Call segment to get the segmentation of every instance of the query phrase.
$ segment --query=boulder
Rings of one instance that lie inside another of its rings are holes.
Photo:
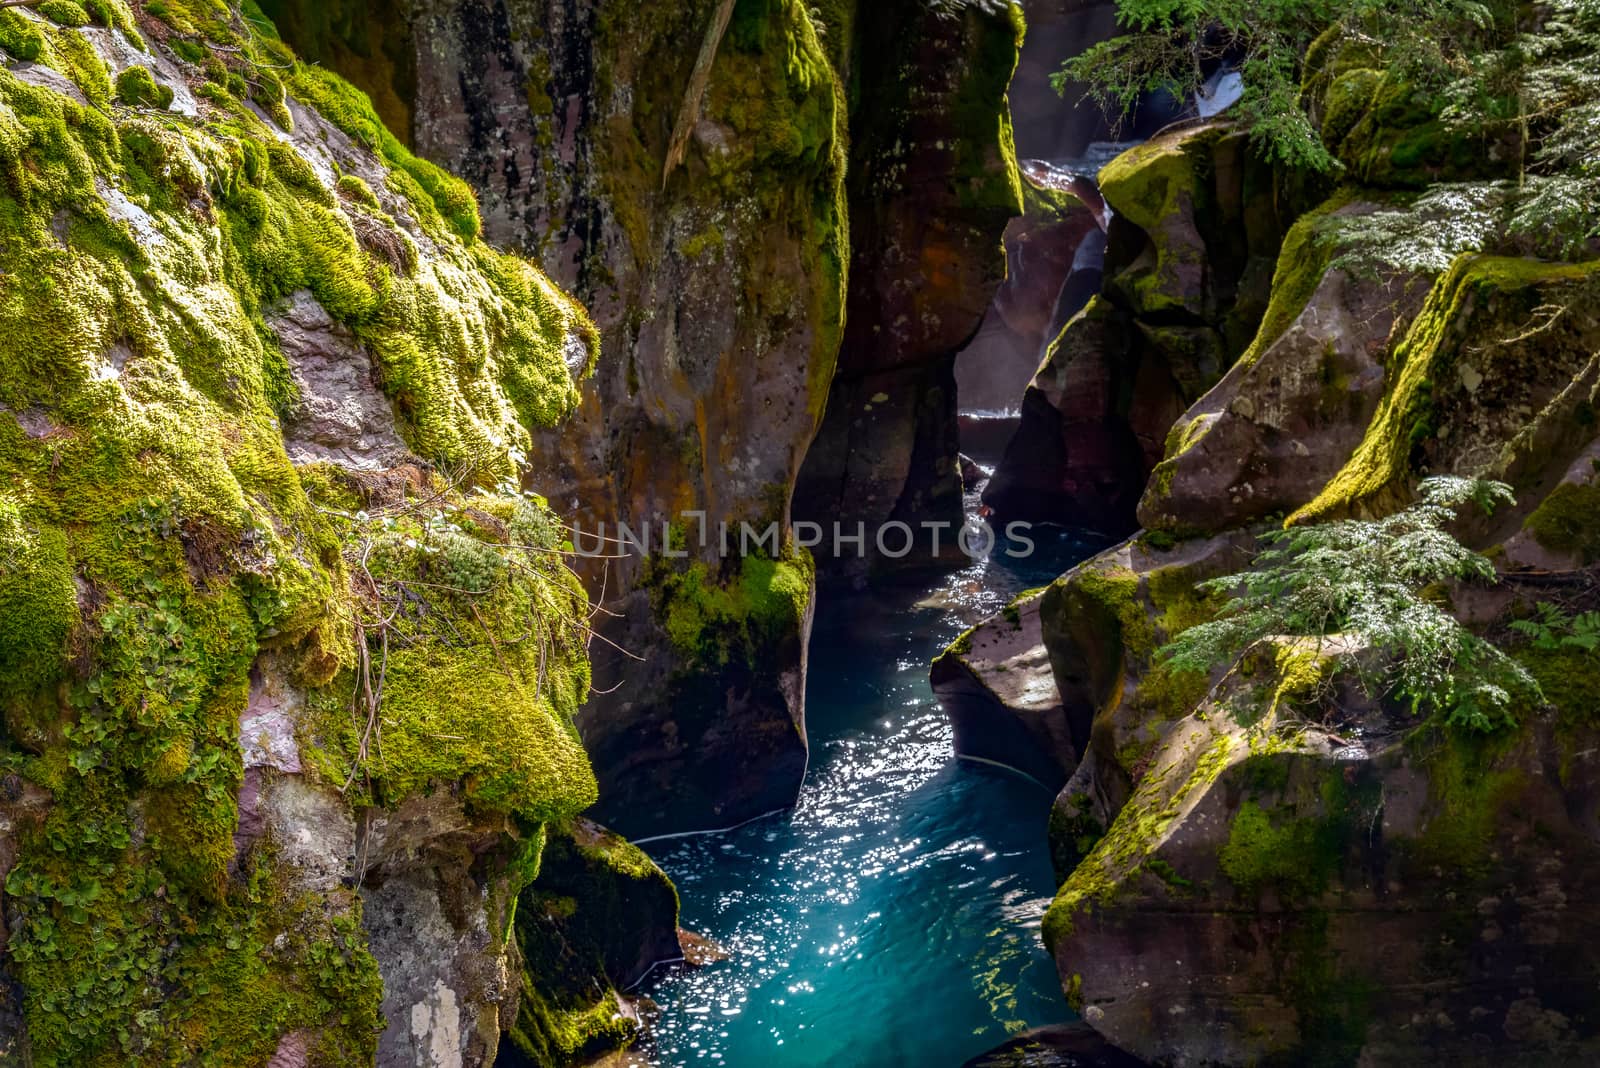
[[[1167,439],[1167,458],[1156,467],[1139,504],[1138,521],[1144,529],[1180,532],[1186,523],[1203,525],[1203,531],[1225,530],[1309,503],[1346,462],[1365,433],[1385,388],[1387,358],[1393,338],[1404,331],[1433,281],[1432,272],[1380,266],[1357,272],[1330,266],[1344,250],[1335,235],[1341,222],[1363,218],[1380,209],[1371,202],[1342,203],[1341,198],[1299,219],[1290,230],[1279,259],[1271,305],[1255,340],[1227,374],[1175,423]]]
[[[1195,590],[1196,583],[1237,571],[1248,562],[1252,536],[1236,533],[1162,548],[1149,541],[1131,541],[1097,556],[1053,582],[1039,599],[1041,633],[1068,722],[1090,724],[1087,744],[1079,752],[1080,761],[1054,802],[1048,830],[1052,859],[1063,878],[1098,840],[1137,785],[1166,729],[1189,713],[1209,687],[1206,678],[1174,674],[1156,661],[1156,651],[1184,628],[1209,619],[1221,600]]]
[[[952,725],[956,756],[1007,766],[1038,781],[1053,793],[1061,789],[1088,743],[1089,716],[1070,722],[1062,704],[1041,635],[1039,608],[1042,591],[1022,594],[1002,612],[970,629],[933,661],[930,677],[934,692]]]
[[[1596,965],[1586,949],[1600,924],[1600,851],[1589,828],[1600,770],[1588,757],[1558,758],[1563,732],[1589,729],[1531,710],[1514,736],[1487,744],[1366,701],[1331,677],[1323,687],[1269,667],[1235,673],[1159,742],[1134,793],[1103,839],[1063,885],[1045,920],[1045,934],[1071,1001],[1097,1031],[1137,1056],[1160,1064],[1331,1063],[1409,1064],[1443,1056],[1462,1064],[1576,1064],[1592,1058],[1600,1044]]]
[[[1002,520],[1054,521],[1123,536],[1136,528],[1135,508],[1150,471],[1164,456],[1168,431],[1184,412],[1210,389],[1247,348],[1267,308],[1273,268],[1285,230],[1294,217],[1296,197],[1280,191],[1272,170],[1249,153],[1245,136],[1222,121],[1185,125],[1119,155],[1100,172],[1101,191],[1114,211],[1107,238],[1103,291],[1061,329],[1024,396],[1022,424],[983,498]]]

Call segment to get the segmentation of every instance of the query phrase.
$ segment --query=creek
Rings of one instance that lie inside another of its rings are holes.
[[[957,1066],[1021,1029],[1070,1019],[1053,966],[1041,943],[1038,923],[1055,889],[1044,840],[1051,795],[1022,775],[954,757],[951,729],[927,682],[929,661],[965,628],[998,610],[1025,588],[1045,584],[1098,547],[1080,534],[1035,530],[1038,551],[1023,561],[1000,554],[954,573],[860,591],[822,590],[809,655],[807,717],[812,759],[796,807],[729,832],[649,843],[645,847],[679,886],[683,927],[713,938],[730,958],[702,968],[658,970],[639,990],[662,1007],[654,1029],[654,1063],[669,1067],[703,1064],[766,1068]]]

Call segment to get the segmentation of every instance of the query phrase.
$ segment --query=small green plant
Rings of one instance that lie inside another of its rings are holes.
[[[1593,653],[1600,649],[1600,611],[1589,611],[1575,615],[1550,602],[1540,602],[1535,608],[1534,619],[1513,621],[1510,625],[1511,630],[1528,638],[1535,648],[1547,651],[1556,651],[1564,649],[1577,649],[1587,653]]]
[[[1499,482],[1439,476],[1421,482],[1417,504],[1380,520],[1348,519],[1292,528],[1265,536],[1269,547],[1256,556],[1253,569],[1200,584],[1201,591],[1231,596],[1215,620],[1184,630],[1157,654],[1172,670],[1206,672],[1219,663],[1230,663],[1262,642],[1279,638],[1323,638],[1342,634],[1366,651],[1348,656],[1349,666],[1371,691],[1409,701],[1414,712],[1438,712],[1452,725],[1484,733],[1515,722],[1511,707],[1519,699],[1543,701],[1536,681],[1497,647],[1464,627],[1431,590],[1451,581],[1494,581],[1497,573],[1488,559],[1460,544],[1444,527],[1470,502],[1487,512],[1512,501],[1510,488]]]

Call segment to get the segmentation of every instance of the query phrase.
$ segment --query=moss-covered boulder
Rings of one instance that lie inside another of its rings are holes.
[[[1469,739],[1372,704],[1287,645],[1277,659],[1242,665],[1199,709],[1164,735],[1131,798],[1094,850],[1064,883],[1043,925],[1070,1000],[1098,1031],[1142,1058],[1164,1064],[1400,1064],[1443,1055],[1471,1065],[1577,1063],[1595,1055],[1597,1036],[1595,965],[1584,947],[1594,935],[1600,854],[1584,825],[1598,784],[1586,761],[1559,765],[1552,756],[1593,729],[1551,713],[1527,709],[1518,731],[1490,741]]]
[[[1600,346],[1600,321],[1591,310],[1600,274],[1594,263],[1560,264],[1519,257],[1464,252],[1436,282],[1426,301],[1395,350],[1382,401],[1353,456],[1315,498],[1293,515],[1295,522],[1391,507],[1406,498],[1413,479],[1434,471],[1511,477],[1519,490],[1543,490],[1549,463],[1570,461],[1541,449],[1531,455],[1522,445],[1541,421],[1564,414],[1573,424],[1568,442],[1587,443],[1591,416],[1560,403]]]
[[[1275,276],[1271,303],[1254,341],[1228,373],[1175,423],[1167,438],[1166,457],[1154,470],[1139,505],[1140,526],[1176,534],[1224,530],[1299,508],[1317,495],[1358,446],[1383,394],[1390,341],[1416,314],[1435,276],[1426,264],[1350,263],[1354,240],[1340,228],[1383,210],[1370,202],[1351,201],[1346,193],[1301,217],[1288,232]]]
[[[1127,542],[1068,572],[1047,588],[1039,603],[1041,634],[1068,722],[1089,724],[1088,743],[1079,749],[1080,761],[1054,803],[1049,830],[1051,853],[1059,874],[1067,873],[1102,834],[1136,786],[1163,734],[1204,696],[1209,684],[1204,677],[1176,675],[1154,661],[1157,648],[1185,628],[1209,619],[1219,602],[1194,590],[1198,582],[1237,570],[1245,561],[1252,538],[1238,533],[1172,547],[1163,542]]]

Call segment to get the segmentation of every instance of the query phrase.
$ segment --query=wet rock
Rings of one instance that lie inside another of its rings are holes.
[[[1090,718],[1086,713],[1070,720],[1061,700],[1042,638],[1039,616],[1040,592],[1023,595],[997,615],[971,629],[934,661],[930,674],[934,691],[953,726],[956,755],[998,764],[1023,772],[1053,792],[1059,791],[1078,763],[1079,754],[1087,747]]]
[[[731,955],[730,951],[710,937],[681,928],[678,932],[679,943],[685,963],[692,967],[702,967],[730,959]]]

